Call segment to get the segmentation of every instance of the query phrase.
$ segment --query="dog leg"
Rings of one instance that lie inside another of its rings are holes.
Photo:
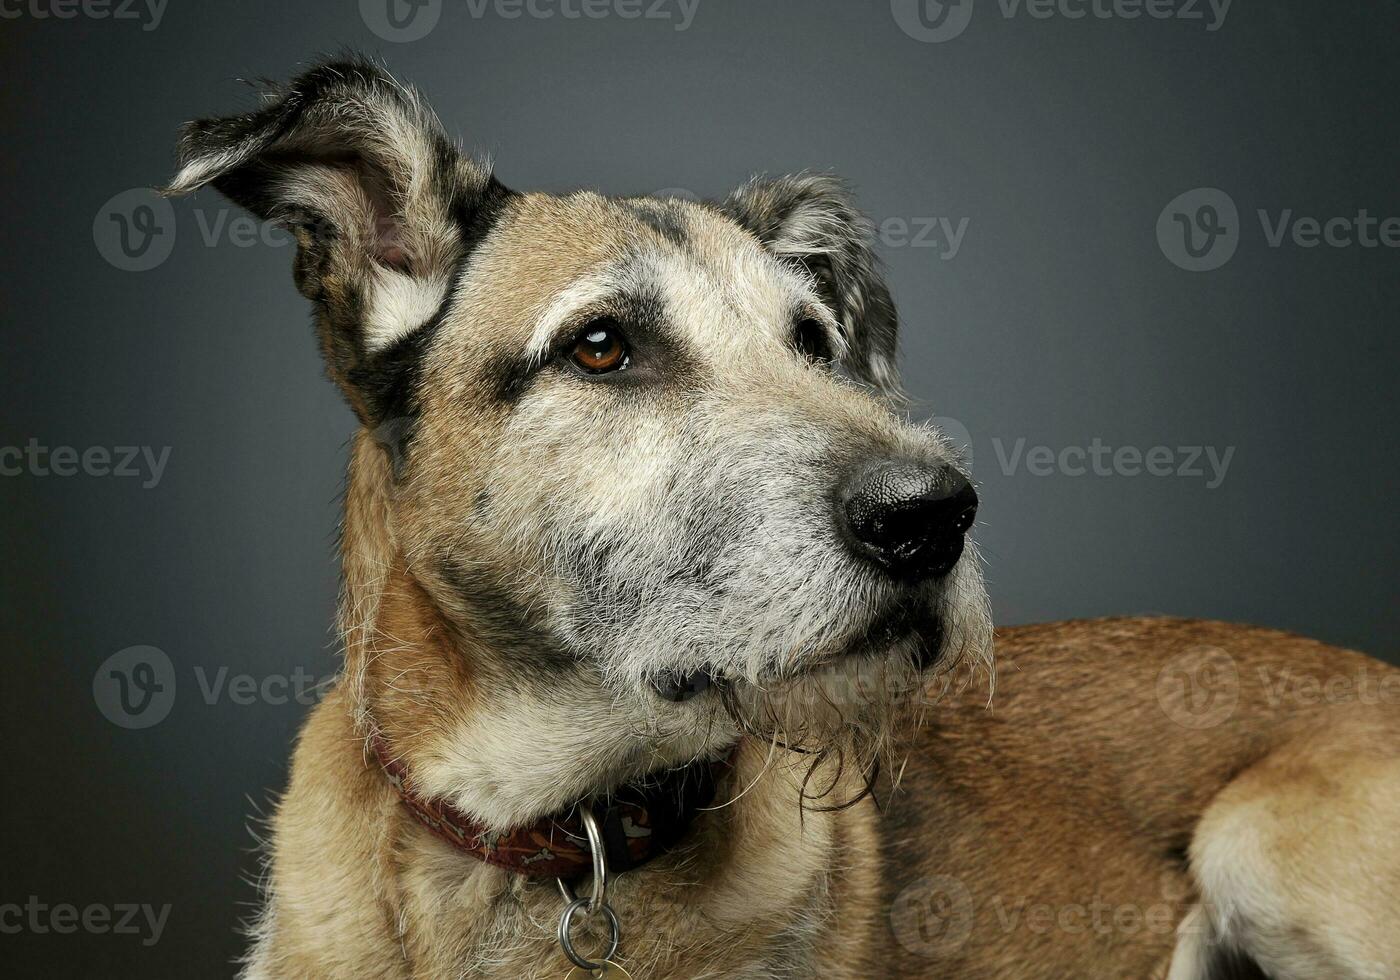
[[[1204,906],[1198,905],[1188,913],[1178,929],[1178,940],[1166,980],[1268,980],[1270,979],[1242,954],[1224,945],[1217,934]]]
[[[1400,895],[1400,719],[1353,704],[1341,706],[1327,728],[1293,739],[1237,778],[1213,801],[1198,825],[1191,851],[1192,867],[1203,901],[1191,930],[1183,926],[1169,980],[1203,980],[1220,976],[1221,958],[1242,951],[1275,980],[1387,980],[1400,976],[1400,926],[1395,905]]]

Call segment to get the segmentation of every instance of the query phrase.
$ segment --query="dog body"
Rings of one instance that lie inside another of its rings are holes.
[[[1167,976],[1204,977],[1236,947],[1278,976],[1393,977],[1400,955],[1384,905],[1399,878],[1394,704],[1270,705],[1250,671],[1283,664],[1312,678],[1383,666],[1278,634],[1207,624],[1120,621],[1004,632],[999,684],[990,690],[992,636],[978,563],[966,542],[977,495],[939,434],[900,417],[894,312],[871,251],[869,226],[830,178],[755,180],[718,204],[515,193],[455,148],[418,96],[366,62],[315,67],[249,114],[190,124],[172,193],[210,185],[297,235],[296,284],[312,301],[329,372],[363,425],[353,444],[342,538],[344,677],[306,727],[274,827],[267,903],[247,977],[558,977],[570,970],[554,934],[564,901],[552,885],[477,861],[417,824],[369,747],[386,745],[412,796],[442,801],[494,836],[589,805],[663,772],[729,759],[713,805],[697,815],[680,845],[610,883],[622,941],[617,960],[640,978]],[[1078,928],[1077,905],[1156,911],[1151,925]],[[1202,725],[1195,682],[1224,663],[1234,672],[1228,712],[1211,700]],[[574,929],[575,943],[604,946],[596,915]]]
[[[1219,972],[1231,948],[1253,952],[1281,978],[1391,977],[1400,956],[1392,909],[1400,863],[1400,759],[1396,711],[1357,691],[1357,700],[1280,709],[1266,673],[1286,663],[1292,691],[1337,678],[1369,679],[1375,691],[1398,689],[1400,674],[1364,657],[1285,634],[1215,623],[1172,620],[1107,620],[1010,629],[997,634],[1001,670],[993,709],[973,687],[944,699],[919,735],[898,792],[840,812],[798,814],[796,773],[779,768],[727,809],[704,816],[686,846],[618,880],[613,904],[622,920],[626,964],[636,977],[700,978],[1164,978],[1179,947],[1173,979],[1255,975]],[[555,889],[464,858],[416,824],[363,753],[344,689],[318,707],[297,749],[292,782],[275,821],[271,895],[247,977],[558,977],[568,970],[552,933],[563,903]],[[1228,718],[1209,700],[1192,707],[1190,681],[1226,650],[1240,678]],[[750,744],[731,778],[741,786],[765,770],[765,746]]]

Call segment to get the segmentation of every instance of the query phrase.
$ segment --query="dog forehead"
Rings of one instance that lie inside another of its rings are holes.
[[[522,195],[474,254],[459,283],[456,303],[466,343],[483,342],[498,350],[513,348],[534,355],[548,333],[586,306],[615,297],[640,296],[660,301],[669,329],[689,341],[710,347],[753,340],[755,330],[783,329],[796,308],[817,302],[808,277],[778,260],[747,231],[710,207],[682,200],[647,198],[619,199],[583,192],[563,197],[538,194]]]
[[[670,328],[700,348],[726,353],[751,344],[756,336],[786,336],[803,309],[819,305],[808,279],[778,261],[754,241],[737,244],[721,233],[712,238],[700,235],[690,248],[659,248],[642,253],[627,272],[634,289],[654,292],[661,302]]]

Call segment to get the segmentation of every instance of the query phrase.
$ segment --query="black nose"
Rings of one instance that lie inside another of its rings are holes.
[[[942,577],[952,570],[963,552],[966,533],[974,521],[979,500],[970,482],[951,466],[917,463],[910,461],[888,461],[862,468],[849,481],[842,496],[839,518],[855,551],[901,578],[925,579]]]

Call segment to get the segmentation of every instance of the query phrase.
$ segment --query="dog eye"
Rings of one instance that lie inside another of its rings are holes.
[[[597,374],[609,373],[626,368],[629,358],[629,351],[623,335],[614,322],[609,320],[599,320],[589,325],[576,337],[570,350],[570,360],[586,373]]]
[[[793,343],[797,350],[806,358],[816,364],[828,364],[834,360],[834,356],[825,327],[817,320],[809,318],[799,322],[795,328]]]

